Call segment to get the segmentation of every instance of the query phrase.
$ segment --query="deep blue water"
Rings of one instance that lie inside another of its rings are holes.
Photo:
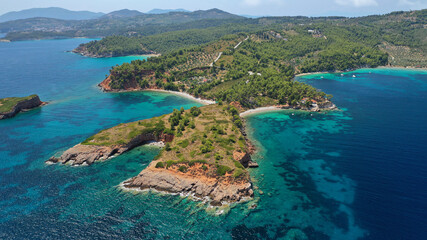
[[[334,95],[334,102],[343,110],[326,114],[286,111],[252,115],[247,118],[248,131],[258,147],[258,153],[253,157],[261,166],[251,171],[256,194],[252,202],[216,209],[183,197],[147,192],[142,193],[124,192],[117,186],[123,181],[138,174],[160,150],[154,147],[143,146],[110,160],[87,167],[74,167],[43,164],[47,158],[72,146],[100,130],[117,124],[169,113],[173,108],[199,106],[196,102],[173,95],[149,92],[117,93],[102,93],[96,86],[104,77],[111,66],[137,58],[133,57],[102,59],[92,59],[65,52],[90,39],[0,43],[0,97],[19,96],[37,93],[48,105],[0,122],[0,234],[0,239],[359,239],[426,239],[426,157],[427,84],[427,73],[420,71],[378,69],[361,70],[344,75],[314,75],[300,79]],[[255,210],[248,209],[253,204],[258,204]]]
[[[334,102],[344,110],[343,114],[350,119],[341,122],[345,128],[336,135],[319,135],[312,145],[326,151],[330,149],[340,153],[339,158],[326,158],[335,164],[334,170],[343,173],[356,182],[354,203],[353,208],[362,228],[367,229],[370,233],[369,239],[427,239],[427,138],[427,71],[420,71],[397,69],[364,69],[343,75],[338,74],[314,75],[303,78],[309,83],[334,95]]]

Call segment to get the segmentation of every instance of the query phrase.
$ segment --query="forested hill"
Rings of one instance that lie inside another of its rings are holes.
[[[347,57],[348,48],[354,48],[354,52],[364,58],[369,59],[376,58],[365,54],[366,49],[375,49],[376,55],[388,53],[390,62],[386,62],[379,65],[390,63],[395,66],[404,66],[423,67],[427,66],[427,32],[425,28],[427,21],[427,9],[422,11],[400,12],[379,16],[372,16],[357,18],[327,17],[323,18],[291,17],[279,17],[250,19],[205,20],[176,25],[176,28],[169,26],[163,26],[155,29],[161,34],[152,34],[148,36],[131,37],[115,36],[81,45],[76,51],[91,56],[119,56],[129,54],[143,54],[149,52],[165,54],[172,52],[178,49],[196,46],[218,40],[222,37],[229,34],[245,33],[247,35],[261,32],[276,31],[276,36],[267,36],[271,39],[282,39],[289,45],[296,40],[307,43],[298,47],[297,51],[308,49],[305,56],[297,56],[291,61],[301,61],[293,64],[303,72],[352,68],[363,65],[352,64],[349,68],[346,63],[352,59]],[[336,62],[332,63],[329,60],[337,56]],[[380,64],[373,64],[368,61],[365,66]],[[342,64],[337,62],[343,57]],[[300,57],[304,59],[296,59]],[[304,64],[300,64],[303,60]]]
[[[387,64],[387,55],[376,48],[360,43],[356,39],[352,41],[343,38],[339,35],[331,35],[325,38],[322,32],[312,33],[300,26],[299,28],[279,31],[270,30],[247,34],[243,33],[223,36],[219,41],[174,51],[159,57],[155,57],[142,61],[138,60],[118,66],[113,67],[110,71],[110,75],[101,85],[106,91],[143,89],[150,88],[183,91],[198,97],[233,103],[242,108],[251,108],[275,105],[300,108],[311,108],[313,102],[319,107],[329,107],[331,96],[325,94],[308,85],[293,80],[295,73],[300,72],[324,70],[345,70],[365,66],[374,67]],[[331,31],[342,32],[343,30],[332,27]]]
[[[307,18],[303,17],[267,18],[241,21],[237,24],[225,24],[211,28],[174,31],[149,36],[128,38],[123,36],[114,36],[80,46],[89,52],[113,52],[120,55],[119,49],[129,50],[142,48],[164,54],[144,61],[138,60],[111,68],[109,77],[102,82],[101,86],[107,91],[145,89],[150,88],[183,91],[196,96],[235,104],[240,107],[247,108],[276,105],[299,108],[324,107],[330,106],[330,96],[307,85],[293,80],[296,73],[327,71],[346,71],[358,68],[391,65],[427,67],[426,54],[426,10],[422,11],[394,13],[382,16],[373,16],[362,18]]]
[[[235,15],[216,9],[212,9],[204,11],[184,12],[170,12],[162,14],[144,14],[136,11],[126,10],[122,10],[110,13],[100,18],[90,20],[74,21],[58,21],[58,19],[44,18],[35,18],[25,19],[0,23],[0,32],[7,33],[6,39],[14,41],[19,40],[23,40],[54,37],[94,37],[107,36],[116,34],[127,35],[145,35],[144,32],[147,31],[152,32],[155,28],[163,26],[181,24],[198,21],[206,19],[218,20],[223,19],[245,19],[242,17]]]

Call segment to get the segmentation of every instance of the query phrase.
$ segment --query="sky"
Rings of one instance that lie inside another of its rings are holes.
[[[232,13],[241,15],[264,16],[294,16],[298,15],[311,16],[363,16],[373,14],[382,14],[402,10],[417,10],[427,8],[427,0],[119,0],[19,0],[0,0],[0,14],[12,11],[16,11],[31,8],[54,7],[60,7],[72,10],[86,10],[106,13],[121,9],[131,9],[146,12],[154,8],[169,9],[183,8],[189,10],[204,10],[213,8],[217,8]]]

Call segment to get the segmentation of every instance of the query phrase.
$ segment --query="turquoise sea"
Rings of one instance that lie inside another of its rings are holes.
[[[67,52],[88,39],[61,40],[0,43],[0,97],[19,96],[37,93],[48,105],[0,122],[0,239],[426,239],[427,199],[426,191],[427,119],[427,71],[379,69],[365,69],[343,75],[336,74],[312,75],[299,78],[335,96],[333,101],[343,110],[325,114],[284,111],[252,115],[247,118],[248,132],[259,150],[254,157],[261,167],[250,172],[257,189],[255,199],[249,203],[235,205],[222,209],[210,208],[204,204],[182,197],[149,192],[139,193],[121,191],[117,186],[123,181],[138,174],[158,152],[158,148],[143,146],[110,160],[87,167],[73,167],[43,164],[50,156],[71,147],[100,130],[124,122],[134,121],[171,112],[173,108],[201,106],[196,102],[174,95],[149,92],[117,93],[102,93],[96,86],[104,77],[111,66],[143,57],[92,59]],[[248,209],[253,204],[258,204],[256,209]]]

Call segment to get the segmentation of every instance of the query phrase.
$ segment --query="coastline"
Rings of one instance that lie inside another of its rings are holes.
[[[198,102],[204,104],[202,105],[207,105],[216,104],[216,101],[209,100],[205,99],[197,98],[187,93],[183,92],[174,91],[159,89],[144,89],[141,91],[146,91],[159,92],[168,93],[178,95],[182,97],[184,97]]]
[[[207,99],[198,98],[188,93],[184,92],[175,91],[167,90],[156,88],[148,88],[142,89],[138,86],[133,87],[135,88],[121,89],[123,90],[110,89],[108,85],[109,85],[109,81],[109,77],[105,79],[100,83],[96,85],[104,92],[114,93],[131,92],[139,91],[144,92],[142,91],[160,92],[178,95],[179,96],[196,101],[204,105],[207,105],[216,104],[216,101],[211,100]]]
[[[322,74],[332,74],[343,73],[347,73],[363,69],[392,69],[411,70],[416,70],[427,71],[427,67],[420,67],[420,68],[409,66],[379,66],[375,68],[361,68],[353,69],[346,71],[336,71],[330,72],[326,71],[322,72],[318,72],[302,73],[295,75],[295,77],[299,77],[311,75]]]
[[[329,103],[333,104],[329,107],[323,107],[321,108],[317,107],[310,109],[305,109],[297,108],[286,106],[275,106],[261,107],[247,110],[239,114],[240,116],[244,118],[250,115],[251,115],[268,112],[277,112],[281,111],[290,110],[308,112],[323,112],[327,111],[340,110],[331,102]]]
[[[213,208],[220,208],[229,207],[234,204],[238,204],[248,202],[252,200],[254,199],[250,197],[242,197],[242,199],[238,201],[234,202],[230,201],[221,201],[221,205],[213,205],[211,204],[213,200],[210,196],[196,196],[196,194],[192,192],[187,191],[179,192],[174,192],[158,190],[154,188],[151,188],[141,189],[137,187],[129,187],[124,185],[126,181],[122,181],[117,187],[120,191],[127,192],[135,194],[145,193],[149,193],[151,192],[163,195],[167,195],[178,196],[178,195],[183,198],[189,198],[194,201],[198,201],[203,203],[204,204],[208,204],[208,207]]]
[[[420,67],[420,68],[409,66],[404,67],[406,66],[380,66],[376,68],[381,69],[392,69],[409,70],[418,70],[427,71],[427,67]]]
[[[86,54],[73,50],[70,50],[66,52],[68,52],[76,54],[84,57],[97,59],[104,58],[111,58],[128,57],[158,57],[162,55],[157,53],[149,54],[138,54],[132,55],[114,56],[100,56],[96,55]]]
[[[244,117],[258,113],[269,112],[271,112],[285,110],[285,109],[278,107],[274,106],[270,106],[268,107],[263,107],[252,109],[250,109],[244,112],[240,113],[240,117]]]

